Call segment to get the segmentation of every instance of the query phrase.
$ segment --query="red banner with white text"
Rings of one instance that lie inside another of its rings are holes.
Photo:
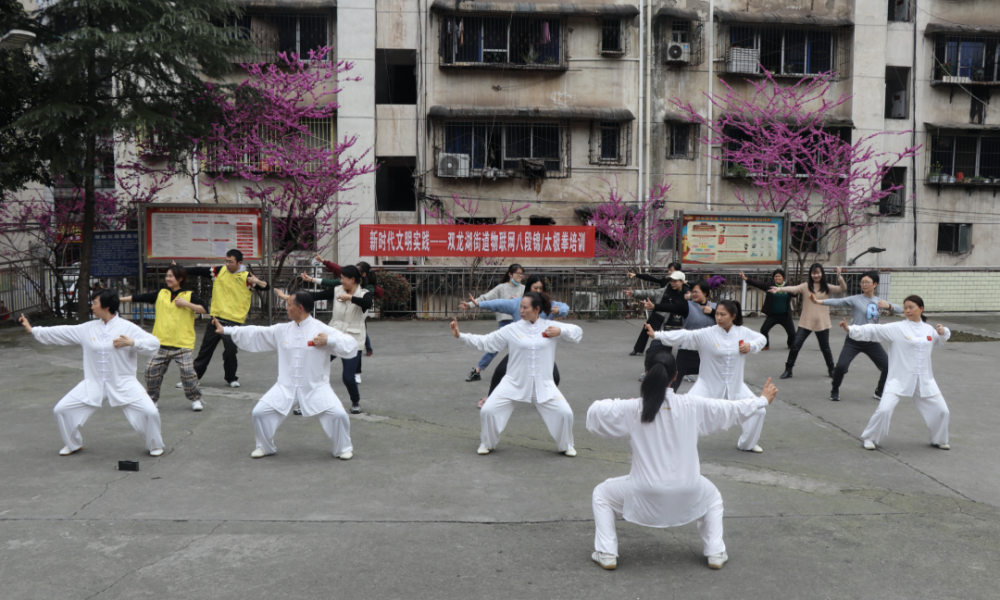
[[[477,225],[360,225],[360,256],[486,257],[590,258],[594,256],[595,228],[586,226],[533,226]]]

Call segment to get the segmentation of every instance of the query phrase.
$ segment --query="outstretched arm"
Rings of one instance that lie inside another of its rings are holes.
[[[868,324],[864,325],[852,325],[848,327],[848,336],[853,339],[859,341],[887,343],[895,340],[897,328],[893,324]]]
[[[479,335],[464,333],[460,333],[458,329],[457,319],[452,322],[451,327],[453,335],[458,338],[466,344],[484,352],[500,352],[508,347],[508,341],[505,335],[504,329],[499,329],[486,335]]]
[[[37,326],[33,327],[29,325],[24,328],[29,331],[36,340],[43,344],[56,345],[76,345],[82,343],[84,334],[82,328],[88,324],[60,326],[42,327]],[[22,324],[27,321],[27,318],[22,316]]]
[[[632,428],[638,421],[642,406],[642,399],[609,399],[595,401],[589,408],[587,412],[586,426],[588,431],[602,437],[615,438],[627,437],[631,432]]]
[[[695,401],[698,421],[699,435],[706,435],[716,432],[725,430],[738,423],[742,423],[755,414],[758,409],[768,406],[777,395],[778,390],[769,378],[764,387],[761,396],[734,401],[691,396],[687,399]]]
[[[258,352],[273,351],[277,350],[277,337],[275,328],[280,326],[265,327],[259,326],[227,326],[222,328],[223,335],[229,335],[238,348],[251,352]],[[218,321],[214,319],[212,321],[218,325]]]

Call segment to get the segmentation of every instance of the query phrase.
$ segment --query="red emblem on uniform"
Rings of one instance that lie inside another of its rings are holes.
[[[928,341],[932,341],[932,336],[930,335],[928,335],[927,338]]]

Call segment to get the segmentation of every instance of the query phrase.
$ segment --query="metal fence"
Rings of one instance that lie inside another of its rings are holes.
[[[0,262],[0,321],[7,321],[16,318],[22,312],[32,314],[43,309],[47,296],[45,285],[47,281],[46,272],[42,266],[30,260]]]

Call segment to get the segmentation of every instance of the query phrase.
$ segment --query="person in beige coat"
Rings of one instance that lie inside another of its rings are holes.
[[[793,368],[800,350],[810,334],[814,332],[827,365],[829,377],[833,377],[835,365],[829,342],[829,332],[832,327],[828,307],[811,302],[803,302],[797,330],[786,363],[786,369],[779,378],[784,379],[793,377]],[[820,264],[815,262],[809,269],[809,279],[799,285],[781,288],[781,292],[806,296],[813,293],[818,301],[845,291],[847,286],[842,276],[841,268],[837,267],[837,285],[827,284],[824,267]],[[779,291],[776,287],[769,291],[775,293]]]

